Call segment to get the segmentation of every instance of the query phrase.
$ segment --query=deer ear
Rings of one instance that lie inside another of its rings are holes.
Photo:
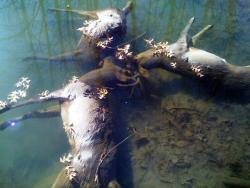
[[[191,27],[195,20],[195,18],[193,17],[191,18],[190,19],[185,27],[181,32],[179,37],[177,41],[183,42],[187,43],[187,39],[188,33]]]
[[[26,106],[32,104],[43,103],[45,102],[56,101],[60,102],[68,99],[68,96],[64,96],[63,93],[63,89],[58,89],[60,90],[57,90],[47,94],[41,94],[44,96],[41,96],[39,95],[34,98],[31,98],[27,100],[23,101],[19,103],[13,104],[7,104],[4,108],[0,109],[0,114],[1,114],[10,110],[24,106]]]

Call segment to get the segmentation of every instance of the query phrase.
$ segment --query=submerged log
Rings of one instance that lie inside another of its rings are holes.
[[[112,90],[108,89],[111,87],[114,88],[119,84],[127,85],[129,86],[136,82],[136,78],[132,76],[128,76],[127,72],[113,64],[113,58],[109,57],[104,59],[102,68],[90,72],[84,75],[77,80],[68,84],[62,89],[58,90],[47,95],[28,100],[19,104],[12,105],[8,105],[0,111],[2,113],[15,108],[34,103],[54,101],[59,101],[60,105],[61,116],[63,121],[63,126],[67,134],[71,148],[71,150],[69,154],[59,159],[65,166],[58,176],[53,186],[54,188],[71,187],[93,188],[94,187],[107,187],[108,183],[116,179],[116,148],[117,144],[114,135],[116,128],[112,119],[111,104],[109,99],[112,95]]]
[[[152,48],[136,55],[133,59],[143,68],[149,70],[155,68],[160,68],[181,75],[193,78],[202,81],[215,82],[227,88],[234,89],[248,89],[250,85],[250,67],[246,66],[239,66],[233,65],[229,63],[224,59],[218,56],[208,52],[204,50],[198,49],[191,46],[187,38],[187,34],[193,22],[193,17],[186,27],[182,32],[179,38],[175,43],[169,45],[167,44],[159,47],[162,49]]]

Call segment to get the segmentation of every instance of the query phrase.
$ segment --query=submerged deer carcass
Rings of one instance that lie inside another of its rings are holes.
[[[231,89],[246,89],[250,87],[250,66],[237,66],[229,63],[224,59],[216,55],[201,49],[195,48],[192,46],[198,38],[206,31],[212,27],[210,25],[194,36],[192,40],[188,40],[188,32],[194,20],[192,17],[185,28],[181,33],[179,39],[175,43],[171,44],[161,42],[157,44],[156,43],[152,44],[153,40],[147,42],[152,46],[152,48],[139,54],[134,57],[134,59],[139,65],[141,67],[148,70],[155,68],[159,68],[185,76],[197,79],[202,81],[213,82]]]
[[[102,187],[107,187],[110,182],[115,181],[116,177],[116,169],[115,165],[116,161],[115,153],[117,144],[114,135],[116,128],[113,122],[112,117],[113,115],[110,109],[110,103],[109,99],[113,92],[108,88],[115,88],[118,84],[130,86],[137,84],[137,76],[130,75],[128,71],[125,71],[121,68],[113,64],[113,57],[108,57],[103,60],[103,67],[90,72],[84,75],[77,80],[71,82],[61,89],[43,96],[28,100],[19,104],[7,105],[2,109],[0,111],[2,113],[14,108],[20,107],[26,105],[36,103],[54,101],[58,101],[60,105],[63,124],[63,126],[67,134],[71,149],[70,153],[60,158],[60,160],[65,166],[58,176],[53,186],[54,188],[71,187],[81,187],[85,188]]]
[[[84,18],[87,18],[83,24],[83,27],[78,29],[82,34],[80,39],[75,50],[62,54],[50,57],[42,57],[36,56],[26,57],[25,60],[44,60],[53,61],[68,62],[76,61],[85,63],[89,62],[92,64],[99,61],[103,58],[112,54],[114,50],[113,47],[117,45],[122,39],[125,35],[127,26],[127,16],[132,8],[132,2],[129,1],[126,6],[121,9],[117,8],[109,8],[101,10],[85,11],[80,10],[64,9],[49,9],[53,11],[57,11],[70,12],[75,13]]]

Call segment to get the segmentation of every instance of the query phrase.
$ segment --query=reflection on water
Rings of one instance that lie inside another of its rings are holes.
[[[250,178],[250,134],[249,97],[245,94],[237,93],[232,98],[230,93],[224,93],[187,79],[162,71],[153,71],[149,80],[145,84],[145,97],[149,92],[154,96],[147,100],[141,95],[123,104],[120,114],[128,126],[137,128],[140,133],[131,140],[131,155],[134,187],[224,187],[223,182],[230,182],[232,177],[246,180]],[[51,91],[61,87],[73,75],[83,74],[86,70],[79,69],[76,64],[49,63],[45,61],[33,62],[25,62],[21,60],[32,55],[46,56],[54,55],[74,50],[81,35],[76,30],[82,23],[82,19],[72,14],[48,12],[48,8],[55,7],[63,8],[68,6],[79,9],[90,10],[113,6],[120,7],[126,4],[126,0],[119,1],[111,0],[57,0],[51,1],[37,0],[33,1],[15,0],[5,1],[0,2],[0,55],[1,61],[0,77],[1,99],[5,99],[8,94],[13,88],[16,81],[22,76],[28,76],[32,81],[29,97],[46,89]],[[250,57],[250,37],[248,33],[250,29],[250,2],[246,0],[134,0],[134,9],[129,17],[127,39],[138,35],[146,31],[148,37],[171,42],[176,40],[179,32],[190,17],[195,16],[198,20],[191,29],[194,33],[207,24],[214,24],[214,28],[199,41],[198,46],[226,58],[230,62],[237,65],[248,65]],[[67,139],[62,128],[60,118],[53,119],[29,120],[0,133],[0,187],[49,187],[52,183],[61,168],[58,158],[68,151]],[[31,106],[1,116],[1,121],[28,111],[33,110],[41,106]],[[138,40],[132,45],[136,52],[142,51],[145,47],[143,40]],[[118,177],[126,184],[130,177]],[[234,182],[243,183],[243,180],[233,179]]]

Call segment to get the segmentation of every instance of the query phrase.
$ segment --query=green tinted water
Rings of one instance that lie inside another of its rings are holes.
[[[132,149],[130,157],[134,178],[120,177],[126,186],[132,180],[135,187],[224,187],[223,182],[225,178],[234,177],[250,180],[250,131],[249,127],[250,119],[249,112],[250,108],[248,97],[242,94],[235,97],[228,97],[231,93],[219,94],[196,82],[162,71],[153,71],[149,81],[145,86],[154,97],[149,100],[139,97],[124,104],[120,112],[127,125],[135,127],[141,133],[132,139],[129,145]],[[74,50],[81,33],[75,30],[82,25],[81,19],[74,15],[48,12],[48,8],[55,7],[63,8],[68,5],[74,8],[86,10],[100,9],[112,6],[121,7],[125,5],[127,1],[103,0],[74,0],[32,1],[0,1],[0,60],[1,64],[0,75],[0,100],[5,100],[8,94],[15,89],[14,85],[21,76],[28,76],[32,82],[28,97],[32,96],[45,90],[54,90],[60,88],[72,75],[80,75],[88,70],[79,69],[78,65],[42,62],[23,62],[23,58],[34,55],[48,56]],[[217,54],[223,57],[233,64],[240,65],[248,65],[250,57],[250,2],[246,0],[192,0],[188,1],[180,0],[136,0],[134,4],[134,8],[128,19],[128,40],[146,31],[147,37],[174,42],[189,18],[195,16],[197,21],[192,28],[193,34],[208,24],[214,24],[214,28],[201,39],[196,46]],[[69,149],[60,118],[40,120],[36,119],[23,122],[0,133],[0,187],[49,187],[62,167],[58,159]],[[41,107],[37,105],[30,107],[26,107],[0,116],[0,121],[4,120]],[[137,40],[133,45],[135,53],[145,49],[145,43],[141,40]]]

